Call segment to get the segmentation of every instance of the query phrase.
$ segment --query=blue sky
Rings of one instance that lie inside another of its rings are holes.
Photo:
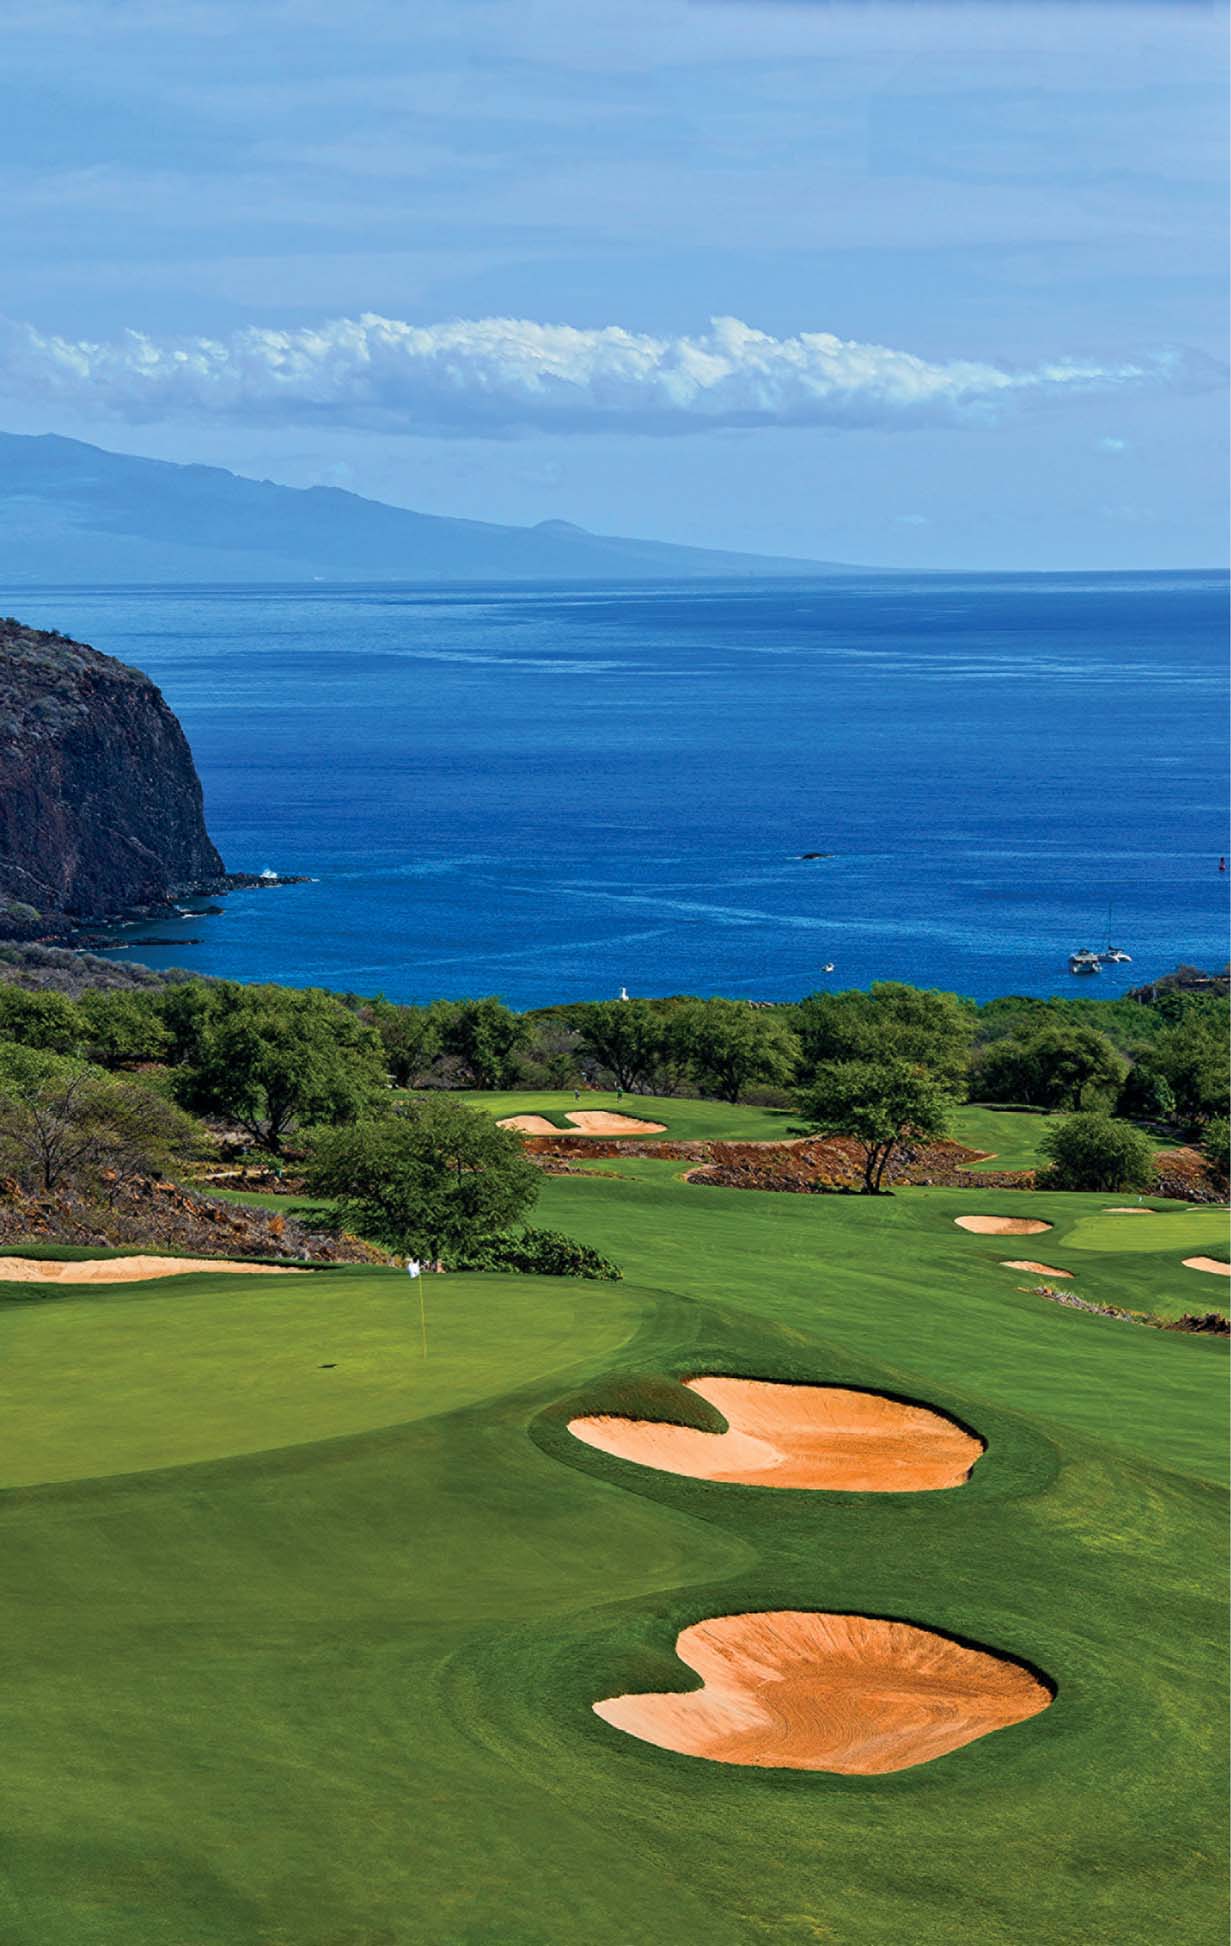
[[[389,0],[8,0],[0,25],[7,123],[0,192],[6,273],[0,330],[0,424],[304,484],[328,482],[430,511],[517,522],[567,517],[593,529],[878,564],[1031,567],[1211,565],[1225,553],[1224,34],[1221,8],[1190,4],[824,4],[824,0]]]

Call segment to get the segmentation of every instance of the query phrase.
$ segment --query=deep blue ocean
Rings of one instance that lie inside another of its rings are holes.
[[[343,587],[24,590],[7,598],[30,623],[59,628],[149,672],[182,719],[203,779],[210,830],[231,869],[312,873],[311,885],[230,895],[220,916],[142,922],[134,933],[202,942],[126,949],[147,964],[415,999],[496,992],[517,1006],[618,994],[719,993],[772,999],[892,977],[967,993],[1114,993],[1183,961],[1222,965],[1227,955],[1225,638],[1227,583],[1222,575],[1164,574],[863,576],[829,581],[593,587]],[[1110,928],[1134,964],[1079,982],[1066,973],[1070,949],[1105,946]]]

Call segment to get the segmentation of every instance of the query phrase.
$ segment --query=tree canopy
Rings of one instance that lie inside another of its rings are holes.
[[[971,1072],[970,1089],[973,1099],[1055,1110],[1071,1110],[1109,1106],[1116,1096],[1127,1066],[1107,1036],[1093,1028],[1070,1022],[1058,1022],[996,1040],[981,1052]]]
[[[895,1058],[884,1060],[843,1060],[824,1064],[817,1069],[811,1086],[798,1098],[801,1113],[816,1132],[851,1137],[862,1149],[865,1193],[879,1194],[886,1170],[898,1146],[907,1139],[934,1140],[947,1133],[956,1098],[938,1080],[905,1059]]]
[[[353,1121],[385,1096],[385,1065],[379,1037],[350,1010],[324,991],[257,986],[231,989],[223,1005],[210,1007],[197,1025],[195,1051],[177,1075],[177,1093],[184,1106],[231,1117],[264,1148],[277,1155],[292,1129],[317,1122],[344,1123]]]
[[[308,1173],[309,1194],[333,1200],[348,1228],[403,1255],[460,1259],[525,1216],[537,1197],[541,1177],[514,1132],[500,1128],[490,1116],[441,1095],[410,1104],[405,1113],[318,1133]]]
[[[1045,1129],[1038,1147],[1049,1165],[1039,1179],[1042,1186],[1066,1190],[1122,1192],[1147,1188],[1155,1178],[1154,1146],[1149,1137],[1130,1123],[1100,1112],[1077,1112]]]
[[[745,1088],[754,1083],[785,1085],[790,1081],[798,1058],[798,1042],[785,1020],[776,1011],[754,1007],[751,1003],[718,998],[681,1004],[670,1017],[670,1040],[698,1084],[731,1104],[738,1102]]]
[[[801,1049],[801,1072],[806,1079],[821,1066],[840,1061],[882,1062],[900,1060],[920,1068],[950,1086],[956,1086],[966,1069],[976,1016],[973,1006],[952,993],[916,988],[900,982],[876,982],[867,993],[858,990],[810,995],[795,1010]]]

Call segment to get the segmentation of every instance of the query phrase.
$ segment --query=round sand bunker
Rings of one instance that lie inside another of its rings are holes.
[[[138,1255],[111,1259],[71,1261],[40,1259],[0,1258],[0,1280],[73,1284],[102,1283],[125,1283],[199,1272],[243,1274],[301,1275],[294,1267],[245,1262]]]
[[[1231,1276],[1231,1263],[1206,1256],[1195,1256],[1183,1260],[1184,1266],[1200,1271],[1225,1277]]]
[[[1054,1226],[1042,1220],[1015,1217],[970,1215],[955,1217],[955,1224],[968,1232],[991,1235],[1025,1235],[1038,1234],[1048,1231]]]
[[[1002,1260],[1002,1267],[1053,1277],[1069,1279],[1076,1275],[1069,1270],[1047,1265],[1033,1260]]]
[[[687,1388],[712,1404],[727,1421],[727,1431],[715,1433],[667,1423],[607,1415],[581,1417],[570,1421],[569,1430],[587,1445],[637,1464],[709,1481],[774,1487],[861,1492],[909,1492],[957,1487],[965,1482],[984,1449],[983,1442],[938,1412],[870,1393],[834,1387],[702,1376],[686,1381]]]
[[[681,1631],[675,1653],[702,1678],[703,1688],[685,1693],[630,1694],[599,1701],[592,1707],[603,1720],[645,1742],[714,1762],[871,1776],[916,1766],[1044,1711],[1053,1698],[1047,1687],[1022,1665],[987,1651],[969,1648],[919,1626],[855,1616],[803,1611],[776,1611],[712,1618]]]

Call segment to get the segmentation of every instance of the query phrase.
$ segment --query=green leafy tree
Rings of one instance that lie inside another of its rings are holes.
[[[83,1022],[78,1006],[65,995],[53,990],[30,991],[5,983],[0,983],[0,1041],[11,1041],[34,1049],[63,1054],[75,1052],[82,1046]]]
[[[379,998],[364,1010],[364,1015],[379,1035],[390,1076],[396,1086],[403,1088],[411,1086],[427,1073],[442,1050],[442,1020],[437,1008],[395,1004]]]
[[[171,1037],[155,993],[137,989],[87,990],[77,1002],[82,1024],[84,1050],[90,1059],[108,1068],[164,1059],[170,1049]]]
[[[1073,1110],[1108,1106],[1117,1097],[1126,1066],[1109,1039],[1097,1029],[1073,1023],[1054,1023],[1023,1035],[1005,1036],[983,1050],[971,1071],[970,1090],[973,1099],[990,1102],[1014,1103],[1051,1110]]]
[[[167,1057],[173,1065],[179,1066],[192,1063],[198,1059],[207,1033],[228,1007],[242,1006],[245,988],[235,982],[209,982],[193,979],[178,982],[158,994],[158,1009],[168,1040]]]
[[[746,1002],[718,998],[682,1004],[667,1017],[671,1048],[702,1090],[731,1103],[738,1102],[744,1089],[753,1083],[785,1085],[792,1077],[799,1054],[798,1042],[784,1019],[774,1011],[757,1008]]]
[[[896,1151],[906,1141],[932,1141],[947,1133],[956,1098],[940,1081],[906,1060],[894,1058],[879,1060],[843,1060],[822,1065],[798,1100],[802,1115],[816,1132],[853,1138],[862,1151],[865,1194],[879,1194],[886,1171]]]
[[[1122,1192],[1147,1188],[1155,1178],[1154,1146],[1149,1137],[1130,1123],[1100,1112],[1076,1112],[1046,1129],[1040,1139],[1039,1150],[1049,1164],[1039,1180],[1044,1187],[1068,1190]]]
[[[1227,1025],[1225,1005],[1184,1011],[1177,1023],[1160,1034],[1151,1051],[1152,1064],[1165,1077],[1174,1095],[1176,1116],[1185,1127],[1196,1128],[1209,1119],[1226,1114],[1228,1099],[1227,1072]]]
[[[541,1179],[514,1132],[502,1129],[487,1115],[441,1095],[410,1104],[404,1114],[321,1133],[315,1140],[307,1179],[309,1194],[334,1201],[342,1221],[355,1232],[404,1256],[459,1260],[523,1218],[536,1199]]]
[[[1231,1121],[1225,1115],[1211,1118],[1203,1127],[1201,1142],[1201,1152],[1205,1161],[1206,1172],[1213,1184],[1225,1194],[1231,1178]]]
[[[133,1176],[161,1173],[200,1148],[201,1130],[178,1106],[129,1077],[110,1074],[84,1061],[13,1047],[0,1062],[0,1169],[31,1193],[45,1193],[71,1187],[88,1194],[112,1194],[116,1184]]]
[[[647,1093],[664,1051],[664,1028],[661,1014],[645,1000],[595,1002],[587,1007],[577,1026],[581,1052],[609,1073],[618,1089]]]
[[[236,988],[202,1028],[196,1055],[176,1076],[178,1098],[186,1107],[231,1118],[266,1151],[279,1156],[291,1130],[313,1123],[351,1123],[386,1098],[384,1058],[378,1035],[350,1010],[324,991],[255,986]]]
[[[1175,1097],[1167,1078],[1148,1057],[1134,1063],[1125,1076],[1116,1099],[1115,1108],[1117,1115],[1130,1120],[1159,1122],[1166,1122],[1172,1119],[1176,1111]]]
[[[529,1039],[528,1023],[493,996],[480,999],[448,1003],[440,1008],[443,1050],[458,1061],[476,1089],[495,1090],[513,1085],[517,1077],[516,1055]]]
[[[868,992],[852,990],[835,994],[817,993],[806,998],[795,1011],[801,1047],[800,1073],[807,1078],[819,1067],[838,1061],[903,1061],[920,1068],[950,1086],[957,1087],[966,1071],[975,1023],[974,1006],[951,993],[918,988],[899,982],[876,982]]]

